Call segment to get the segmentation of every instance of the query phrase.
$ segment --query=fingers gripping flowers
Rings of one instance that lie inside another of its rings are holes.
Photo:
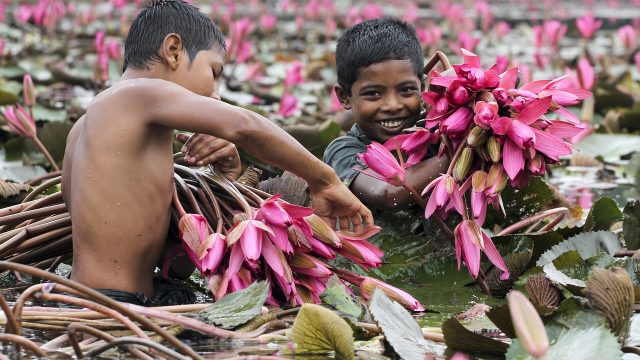
[[[388,149],[398,149],[398,157],[407,156],[412,160],[399,164],[389,151],[383,154],[381,144],[373,143],[360,158],[370,169],[362,172],[397,186],[404,186],[404,169],[420,161],[429,145],[440,142],[440,157],[444,152],[441,148],[451,145],[452,160],[448,170],[425,187],[422,195],[429,194],[429,200],[424,202],[425,219],[437,214],[445,217],[453,210],[462,216],[462,220],[456,227],[454,233],[456,253],[459,264],[464,260],[471,276],[476,278],[479,273],[481,249],[491,262],[503,271],[501,279],[509,278],[508,269],[489,237],[482,230],[488,204],[492,204],[496,209],[504,211],[500,194],[509,182],[516,189],[527,185],[529,175],[543,175],[547,164],[557,163],[560,157],[571,153],[573,148],[563,139],[569,139],[585,129],[578,117],[564,107],[575,105],[592,94],[586,89],[581,88],[574,82],[565,81],[566,76],[550,80],[536,80],[516,88],[518,68],[511,68],[498,76],[495,66],[487,70],[482,69],[477,55],[462,48],[464,62],[441,74],[432,71],[429,91],[423,92],[423,98],[429,109],[426,117],[425,128],[389,139],[384,146]]]

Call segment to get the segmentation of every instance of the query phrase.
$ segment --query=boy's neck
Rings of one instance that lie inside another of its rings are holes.
[[[145,69],[139,69],[128,67],[124,72],[120,78],[120,80],[126,80],[142,78],[153,78],[167,80],[165,74],[155,66],[151,66],[149,70]]]

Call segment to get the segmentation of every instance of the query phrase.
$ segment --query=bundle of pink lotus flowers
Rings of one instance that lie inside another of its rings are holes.
[[[361,232],[335,231],[309,208],[289,204],[276,195],[260,203],[259,209],[251,208],[250,216],[245,212],[236,213],[233,227],[225,231],[219,228],[212,231],[204,216],[186,213],[175,196],[174,203],[180,214],[179,229],[183,246],[176,247],[163,266],[163,275],[167,275],[171,260],[185,251],[205,279],[217,300],[226,294],[244,289],[257,280],[268,280],[271,285],[267,300],[268,304],[297,306],[303,303],[321,303],[320,295],[325,291],[327,282],[331,276],[337,275],[343,280],[360,287],[361,295],[367,299],[376,287],[411,310],[424,311],[422,305],[410,295],[383,282],[331,266],[326,262],[340,255],[366,269],[381,266],[382,251],[366,240],[381,230],[376,226],[369,226]]]
[[[509,271],[491,239],[482,229],[489,203],[504,214],[500,192],[509,184],[515,188],[526,187],[530,175],[544,175],[547,164],[557,163],[562,156],[571,154],[572,148],[565,140],[583,131],[585,127],[575,115],[564,106],[576,105],[593,94],[582,88],[569,87],[572,82],[564,81],[566,76],[551,80],[532,81],[517,88],[518,68],[511,68],[498,75],[495,66],[486,70],[480,67],[480,57],[462,48],[464,62],[443,73],[432,72],[429,91],[423,93],[424,100],[430,107],[424,128],[418,128],[412,133],[399,135],[387,141],[384,146],[374,142],[360,158],[371,169],[364,172],[395,185],[408,187],[405,180],[405,169],[421,161],[430,145],[440,143],[439,156],[450,155],[451,161],[448,171],[429,183],[421,193],[429,196],[428,202],[423,200],[426,218],[445,218],[453,212],[458,213],[462,219],[453,232],[459,268],[463,258],[471,277],[476,278],[479,272],[481,249],[495,266],[503,271],[502,280],[509,278]],[[398,151],[399,163],[390,151]]]

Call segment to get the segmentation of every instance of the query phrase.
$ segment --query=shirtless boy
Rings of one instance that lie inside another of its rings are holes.
[[[324,161],[332,167],[347,186],[368,206],[383,209],[398,210],[406,208],[414,201],[408,191],[361,173],[358,169],[364,169],[365,165],[359,161],[357,155],[366,151],[366,146],[373,141],[382,143],[416,124],[422,108],[422,83],[424,62],[420,43],[412,26],[400,20],[384,18],[365,21],[347,30],[338,41],[336,52],[337,82],[335,86],[336,94],[344,108],[352,111],[355,123],[347,135],[334,140],[327,148],[324,154]],[[447,168],[449,162],[447,158],[430,157],[406,170],[406,179],[414,189],[422,189]]]
[[[120,81],[97,96],[73,128],[68,138],[63,171],[63,195],[72,217],[73,227],[73,266],[72,279],[94,288],[144,293],[150,299],[154,293],[152,275],[163,249],[169,224],[173,181],[172,140],[174,128],[211,135],[230,141],[261,159],[298,175],[308,182],[314,211],[327,220],[348,219],[356,229],[373,222],[370,211],[344,186],[331,168],[317,159],[292,138],[270,121],[252,112],[216,100],[225,54],[224,40],[212,21],[194,7],[180,0],[153,1],[132,23],[125,45],[125,70]],[[348,221],[341,221],[341,225],[348,226]]]

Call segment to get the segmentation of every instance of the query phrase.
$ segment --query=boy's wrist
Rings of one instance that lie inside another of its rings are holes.
[[[333,169],[331,167],[319,160],[318,159],[319,167],[318,171],[313,172],[314,177],[306,180],[309,186],[309,190],[312,192],[325,188],[331,187],[341,183],[340,180]]]

